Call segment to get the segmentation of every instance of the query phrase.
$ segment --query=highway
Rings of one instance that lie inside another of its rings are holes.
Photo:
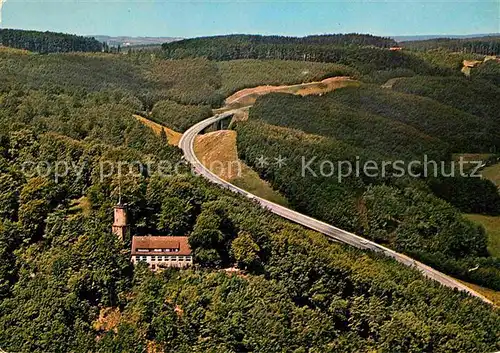
[[[183,151],[185,159],[191,164],[194,171],[208,180],[234,192],[238,193],[258,202],[263,207],[277,215],[296,223],[321,233],[333,240],[347,244],[363,250],[369,250],[383,254],[392,258],[404,265],[418,269],[423,275],[440,283],[446,287],[453,288],[466,292],[481,299],[487,303],[492,304],[492,302],[480,294],[449,276],[413,259],[403,254],[398,253],[374,242],[297,212],[290,209],[263,199],[244,190],[220,178],[203,165],[196,156],[194,150],[194,144],[196,136],[201,133],[204,129],[218,121],[229,117],[234,114],[237,110],[231,110],[202,121],[193,126],[184,133],[178,145]]]

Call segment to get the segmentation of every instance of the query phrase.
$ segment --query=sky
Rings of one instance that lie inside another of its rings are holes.
[[[234,33],[272,34],[301,36],[311,34],[338,33],[368,33],[385,36],[398,35],[499,33],[500,29],[500,0],[436,0],[432,1],[410,0],[380,0],[376,1],[348,0],[301,0],[175,0],[150,1],[114,0],[0,0],[3,3],[1,27],[54,31],[88,35],[190,37]]]

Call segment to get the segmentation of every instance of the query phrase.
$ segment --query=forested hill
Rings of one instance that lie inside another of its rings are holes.
[[[403,44],[405,48],[416,50],[423,50],[421,51],[436,49],[440,48],[450,50],[454,52],[475,53],[485,55],[500,55],[500,36],[486,36],[484,37],[471,38],[463,39],[441,38],[425,40],[404,42]]]
[[[163,44],[164,56],[169,59],[178,59],[198,57],[203,57],[212,60],[223,61],[241,59],[272,59],[336,63],[352,66],[364,74],[376,70],[407,69],[417,73],[430,75],[451,74],[445,70],[440,69],[416,56],[406,52],[388,50],[389,47],[397,44],[393,39],[359,34],[348,34],[346,35],[333,35],[313,36],[300,38],[294,37],[243,35],[204,37],[184,40]]]
[[[42,53],[73,52],[97,52],[102,50],[102,44],[94,38],[61,33],[18,30],[14,29],[0,29],[0,45],[20,49],[25,49],[33,52]]]
[[[349,33],[351,34],[342,34],[314,35],[302,37],[279,36],[247,35],[242,34],[205,37],[186,39],[178,42],[180,47],[192,46],[197,47],[217,43],[229,45],[245,45],[268,44],[281,45],[281,44],[316,45],[329,45],[346,46],[350,45],[363,46],[373,46],[385,48],[393,46],[397,44],[395,40],[385,37],[381,37],[365,34]],[[169,47],[171,43],[165,43],[163,47]]]

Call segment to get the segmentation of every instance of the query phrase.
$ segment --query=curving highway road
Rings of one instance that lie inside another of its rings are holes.
[[[424,276],[437,281],[445,286],[467,292],[472,295],[477,297],[492,305],[492,302],[480,294],[451,277],[432,268],[409,257],[399,253],[366,239],[323,222],[312,218],[254,195],[222,179],[213,173],[199,161],[194,152],[194,144],[196,136],[201,133],[204,129],[218,121],[229,117],[234,114],[237,110],[231,110],[224,113],[216,115],[200,122],[193,126],[184,133],[179,143],[179,147],[183,150],[185,158],[192,166],[196,173],[204,177],[210,181],[220,185],[225,188],[257,201],[261,206],[282,217],[328,236],[333,240],[345,243],[360,249],[375,251],[390,257],[403,264],[418,269]]]

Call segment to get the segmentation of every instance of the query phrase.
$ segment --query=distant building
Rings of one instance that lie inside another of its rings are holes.
[[[131,259],[132,263],[136,264],[140,262],[146,262],[153,271],[164,268],[173,267],[179,267],[179,268],[191,266],[193,263],[191,250],[188,243],[188,237],[184,236],[133,236],[132,240]]]
[[[402,47],[396,46],[394,47],[390,47],[389,50],[392,51],[401,51],[402,49]]]
[[[125,238],[126,233],[128,228],[127,221],[126,207],[120,202],[115,206],[114,207],[114,222],[112,228],[112,232],[117,236],[119,240],[123,241]]]

